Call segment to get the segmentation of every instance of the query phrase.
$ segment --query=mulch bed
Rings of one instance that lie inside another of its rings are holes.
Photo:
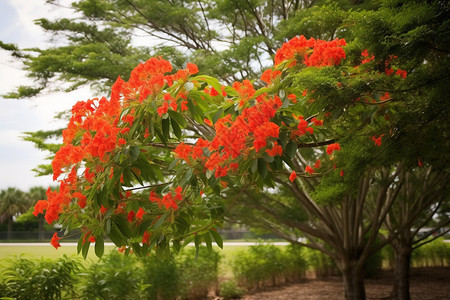
[[[299,283],[244,296],[243,299],[247,300],[276,299],[312,299],[317,300],[344,299],[344,293],[341,277],[329,277],[324,279],[306,279]],[[411,300],[439,300],[450,299],[450,267],[430,267],[428,268],[415,268],[411,270],[410,283]],[[393,271],[382,271],[374,278],[365,280],[366,294],[367,299],[388,299],[392,288],[393,278]]]

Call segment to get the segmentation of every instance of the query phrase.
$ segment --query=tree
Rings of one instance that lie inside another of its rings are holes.
[[[33,187],[28,191],[28,195],[31,200],[34,206],[37,202],[38,201],[46,198],[46,189],[42,187]],[[43,214],[41,214],[37,216],[39,220],[38,237],[39,241],[44,239],[44,224],[45,220]]]
[[[277,182],[294,182],[296,173],[311,174],[321,166],[311,166],[297,153],[303,149],[310,160],[312,147],[316,157],[322,157],[324,181],[317,194],[331,203],[341,200],[354,186],[354,180],[367,168],[362,162],[365,158],[353,159],[346,163],[334,153],[346,145],[350,149],[354,149],[355,144],[374,147],[373,134],[379,129],[376,123],[371,123],[372,113],[363,118],[359,116],[373,107],[362,102],[343,101],[358,94],[363,96],[374,95],[370,89],[349,83],[365,74],[365,70],[343,64],[345,41],[337,39],[329,42],[301,37],[290,40],[279,49],[275,57],[276,68],[266,70],[260,78],[269,84],[256,91],[250,81],[235,82],[232,87],[220,85],[217,79],[204,75],[192,76],[199,71],[193,63],[171,75],[164,75],[172,70],[171,64],[165,60],[153,58],[135,68],[126,83],[120,77],[113,86],[110,99],[95,99],[77,103],[72,110],[72,117],[63,135],[65,144],[56,154],[52,164],[55,181],[62,176],[59,192],[48,190],[48,200],[37,202],[35,214],[46,210],[45,218],[50,223],[57,220],[68,230],[82,226],[83,235],[79,242],[79,249],[85,256],[90,247],[87,240],[96,242],[96,253],[101,256],[103,249],[103,238],[106,233],[116,245],[121,247],[129,245],[138,254],[144,254],[155,246],[160,251],[166,251],[171,240],[175,249],[193,240],[198,244],[203,240],[210,246],[212,238],[221,245],[220,237],[212,229],[220,224],[223,213],[222,197],[227,186],[231,186],[240,180],[236,200],[249,186],[274,187]],[[351,257],[341,264],[348,299],[364,299],[364,290],[361,282],[362,262],[359,267]],[[372,242],[382,224],[377,223],[365,231]],[[380,81],[403,83],[401,77],[392,78],[385,74],[378,74]],[[378,199],[377,219],[383,220],[387,210]],[[335,185],[343,176],[341,166],[347,173],[345,182]],[[362,261],[370,255],[371,241]],[[57,247],[59,237],[55,234],[52,243]],[[373,101],[383,103],[379,93]],[[396,177],[385,171],[384,177]],[[350,151],[349,157],[359,158]],[[303,193],[292,185],[297,194]],[[339,164],[339,169],[334,169],[333,164]],[[386,189],[394,179],[389,179]],[[354,76],[347,76],[350,69]],[[374,128],[367,128],[367,121]],[[314,210],[319,215],[323,210]],[[146,189],[151,191],[132,192]]]
[[[53,221],[64,210],[60,218],[68,230],[83,224],[84,236],[80,241],[80,251],[86,254],[89,248],[86,239],[96,240],[96,253],[102,254],[102,240],[105,232],[119,245],[130,245],[136,253],[145,253],[149,248],[146,243],[142,246],[137,243],[143,240],[163,252],[172,236],[176,248],[184,242],[219,239],[212,227],[220,224],[224,208],[220,197],[227,184],[231,190],[237,179],[242,180],[234,196],[236,200],[250,187],[271,187],[286,179],[293,170],[307,176],[318,168],[311,165],[319,158],[328,172],[323,175],[311,200],[329,201],[336,208],[346,199],[356,198],[351,193],[367,171],[377,174],[380,165],[389,166],[381,178],[388,178],[397,163],[410,167],[420,157],[428,164],[442,163],[441,153],[448,153],[447,103],[443,97],[448,80],[448,64],[445,22],[448,12],[442,2],[408,4],[401,1],[386,1],[381,10],[352,13],[344,24],[338,22],[331,35],[348,36],[352,43],[346,47],[346,59],[342,60],[340,45],[297,38],[281,47],[275,56],[276,67],[268,69],[261,77],[269,85],[255,91],[250,82],[244,80],[223,88],[216,79],[203,75],[195,76],[196,68],[192,65],[172,76],[164,77],[172,69],[164,60],[152,59],[135,69],[126,82],[119,80],[113,86],[110,103],[105,99],[80,103],[73,110],[73,118],[64,136],[65,144],[55,157],[53,168],[58,179],[62,168],[70,175],[62,179],[60,193],[48,191],[49,202],[40,202],[36,211],[46,210],[47,221]],[[371,155],[356,150],[382,144],[372,164],[358,164]],[[367,238],[363,237],[365,255],[371,252],[370,243],[379,228],[378,219]],[[359,282],[354,290],[347,291],[347,297],[364,298]],[[333,152],[342,147],[331,162],[325,152],[326,145]],[[85,174],[74,187],[77,170]],[[330,52],[322,52],[314,47],[319,44]],[[297,156],[309,159],[296,164]],[[293,67],[290,63],[293,58],[300,60]],[[416,140],[417,132],[423,133],[423,138]],[[89,209],[81,212],[85,200]],[[151,205],[143,198],[149,198],[156,203]],[[345,271],[344,277],[347,282],[350,276]],[[342,12],[337,10],[338,21]],[[154,189],[151,193],[142,188]],[[323,63],[330,66],[316,67]]]
[[[153,56],[161,55],[177,68],[181,68],[189,61],[196,63],[202,73],[212,75],[229,84],[242,79],[257,79],[261,71],[267,67],[270,58],[282,43],[298,34],[325,39],[335,39],[336,28],[340,25],[345,14],[337,9],[337,5],[329,5],[322,9],[319,5],[321,1],[312,0],[270,1],[253,0],[249,1],[225,0],[208,1],[123,0],[80,0],[71,2],[67,9],[76,17],[51,20],[44,18],[34,20],[36,24],[51,34],[52,38],[57,37],[65,41],[62,46],[57,46],[47,49],[21,49],[15,45],[0,42],[0,47],[11,52],[16,57],[23,61],[29,76],[37,81],[33,86],[22,86],[6,96],[13,98],[25,98],[39,93],[48,87],[69,91],[88,84],[95,89],[107,92],[107,87],[112,85],[119,75],[126,81],[132,69],[139,63]],[[57,6],[63,6],[62,1],[49,0],[45,2]],[[348,1],[340,1],[340,6],[349,7]],[[369,3],[361,7],[375,7]],[[56,80],[56,86],[50,84]]]
[[[15,188],[8,188],[8,189],[0,191],[0,223],[7,221],[8,223],[7,239],[12,240],[13,221],[13,217],[17,215],[26,211],[29,207],[33,205],[28,199],[25,194],[21,191]]]
[[[430,225],[441,207],[447,203],[449,199],[449,176],[448,172],[439,169],[435,170],[429,166],[428,167],[418,168],[412,171],[403,171],[401,175],[404,182],[402,186],[397,200],[393,207],[389,212],[386,219],[385,227],[388,231],[390,236],[394,237],[391,243],[394,250],[394,264],[395,278],[392,294],[393,299],[410,299],[409,288],[409,273],[412,251],[421,246],[448,232],[448,230],[444,230],[442,234],[435,234],[434,238],[428,239],[432,234],[437,232],[437,229],[450,225],[450,220],[448,213],[443,215],[434,225]],[[432,230],[420,237],[418,233],[425,226],[431,226]]]

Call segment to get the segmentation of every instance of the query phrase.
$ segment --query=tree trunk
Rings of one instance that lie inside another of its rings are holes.
[[[39,226],[38,231],[38,240],[44,240],[44,218],[43,214],[40,214],[39,217],[39,223],[38,221]]]
[[[391,298],[397,300],[410,300],[409,282],[410,268],[411,255],[412,249],[410,243],[400,243],[394,246],[395,261],[394,278],[394,282],[393,289],[391,293]]]
[[[358,261],[353,261],[347,264],[349,265],[344,265],[342,269],[341,269],[345,291],[345,300],[365,300],[366,296],[365,294],[364,279],[364,273],[362,269],[356,267]]]
[[[7,230],[7,239],[8,241],[12,239],[13,222],[13,218],[12,216],[8,219]]]

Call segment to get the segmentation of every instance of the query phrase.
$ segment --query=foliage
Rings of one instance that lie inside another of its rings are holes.
[[[269,286],[274,286],[298,280],[303,276],[306,269],[306,262],[302,255],[301,248],[295,247],[290,247],[284,251],[273,245],[268,245],[260,244],[255,246],[250,246],[248,250],[238,253],[232,264],[233,273],[237,282],[248,290],[258,290],[263,289]]]
[[[219,291],[219,295],[226,300],[233,299],[239,299],[243,296],[244,292],[244,290],[239,287],[236,283],[235,281],[231,280],[229,281],[225,281],[220,284]]]
[[[146,299],[176,299],[181,294],[180,291],[182,288],[182,283],[180,279],[183,271],[179,266],[178,260],[179,258],[172,255],[167,257],[157,257],[154,253],[141,259],[142,269],[142,279],[146,286],[144,293]],[[194,259],[194,257],[190,257],[190,259]]]
[[[105,255],[102,259],[97,262],[92,263],[83,273],[82,282],[80,292],[84,299],[140,299],[141,292],[146,288],[143,284],[143,270],[137,267],[137,260],[132,256],[127,257],[117,251],[113,251],[109,255]]]
[[[445,242],[443,238],[439,238],[423,245],[413,250],[412,254],[411,263],[413,266],[418,267],[444,266],[450,266],[450,247],[449,243]]]
[[[54,261],[49,259],[32,260],[21,257],[14,259],[8,259],[7,265],[2,268],[0,290],[0,295],[17,299],[60,299],[73,297],[76,293],[77,279],[82,265],[79,260],[65,256]]]
[[[211,289],[217,287],[218,281],[219,264],[221,258],[218,252],[212,249],[208,249],[204,247],[200,247],[199,249],[191,248],[189,249],[185,248],[178,259],[180,279],[180,293],[184,299],[205,299]]]

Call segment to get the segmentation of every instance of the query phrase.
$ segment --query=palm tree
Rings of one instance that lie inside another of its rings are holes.
[[[32,205],[33,205],[39,200],[46,199],[46,189],[42,187],[31,187],[28,193],[28,198],[29,196]],[[38,237],[39,241],[44,239],[44,223],[45,219],[43,214],[39,214],[38,217],[39,222]]]
[[[8,222],[7,233],[7,238],[9,241],[12,237],[13,217],[18,214],[27,211],[30,206],[32,205],[25,193],[15,188],[10,188],[0,191],[0,224],[6,221]]]

